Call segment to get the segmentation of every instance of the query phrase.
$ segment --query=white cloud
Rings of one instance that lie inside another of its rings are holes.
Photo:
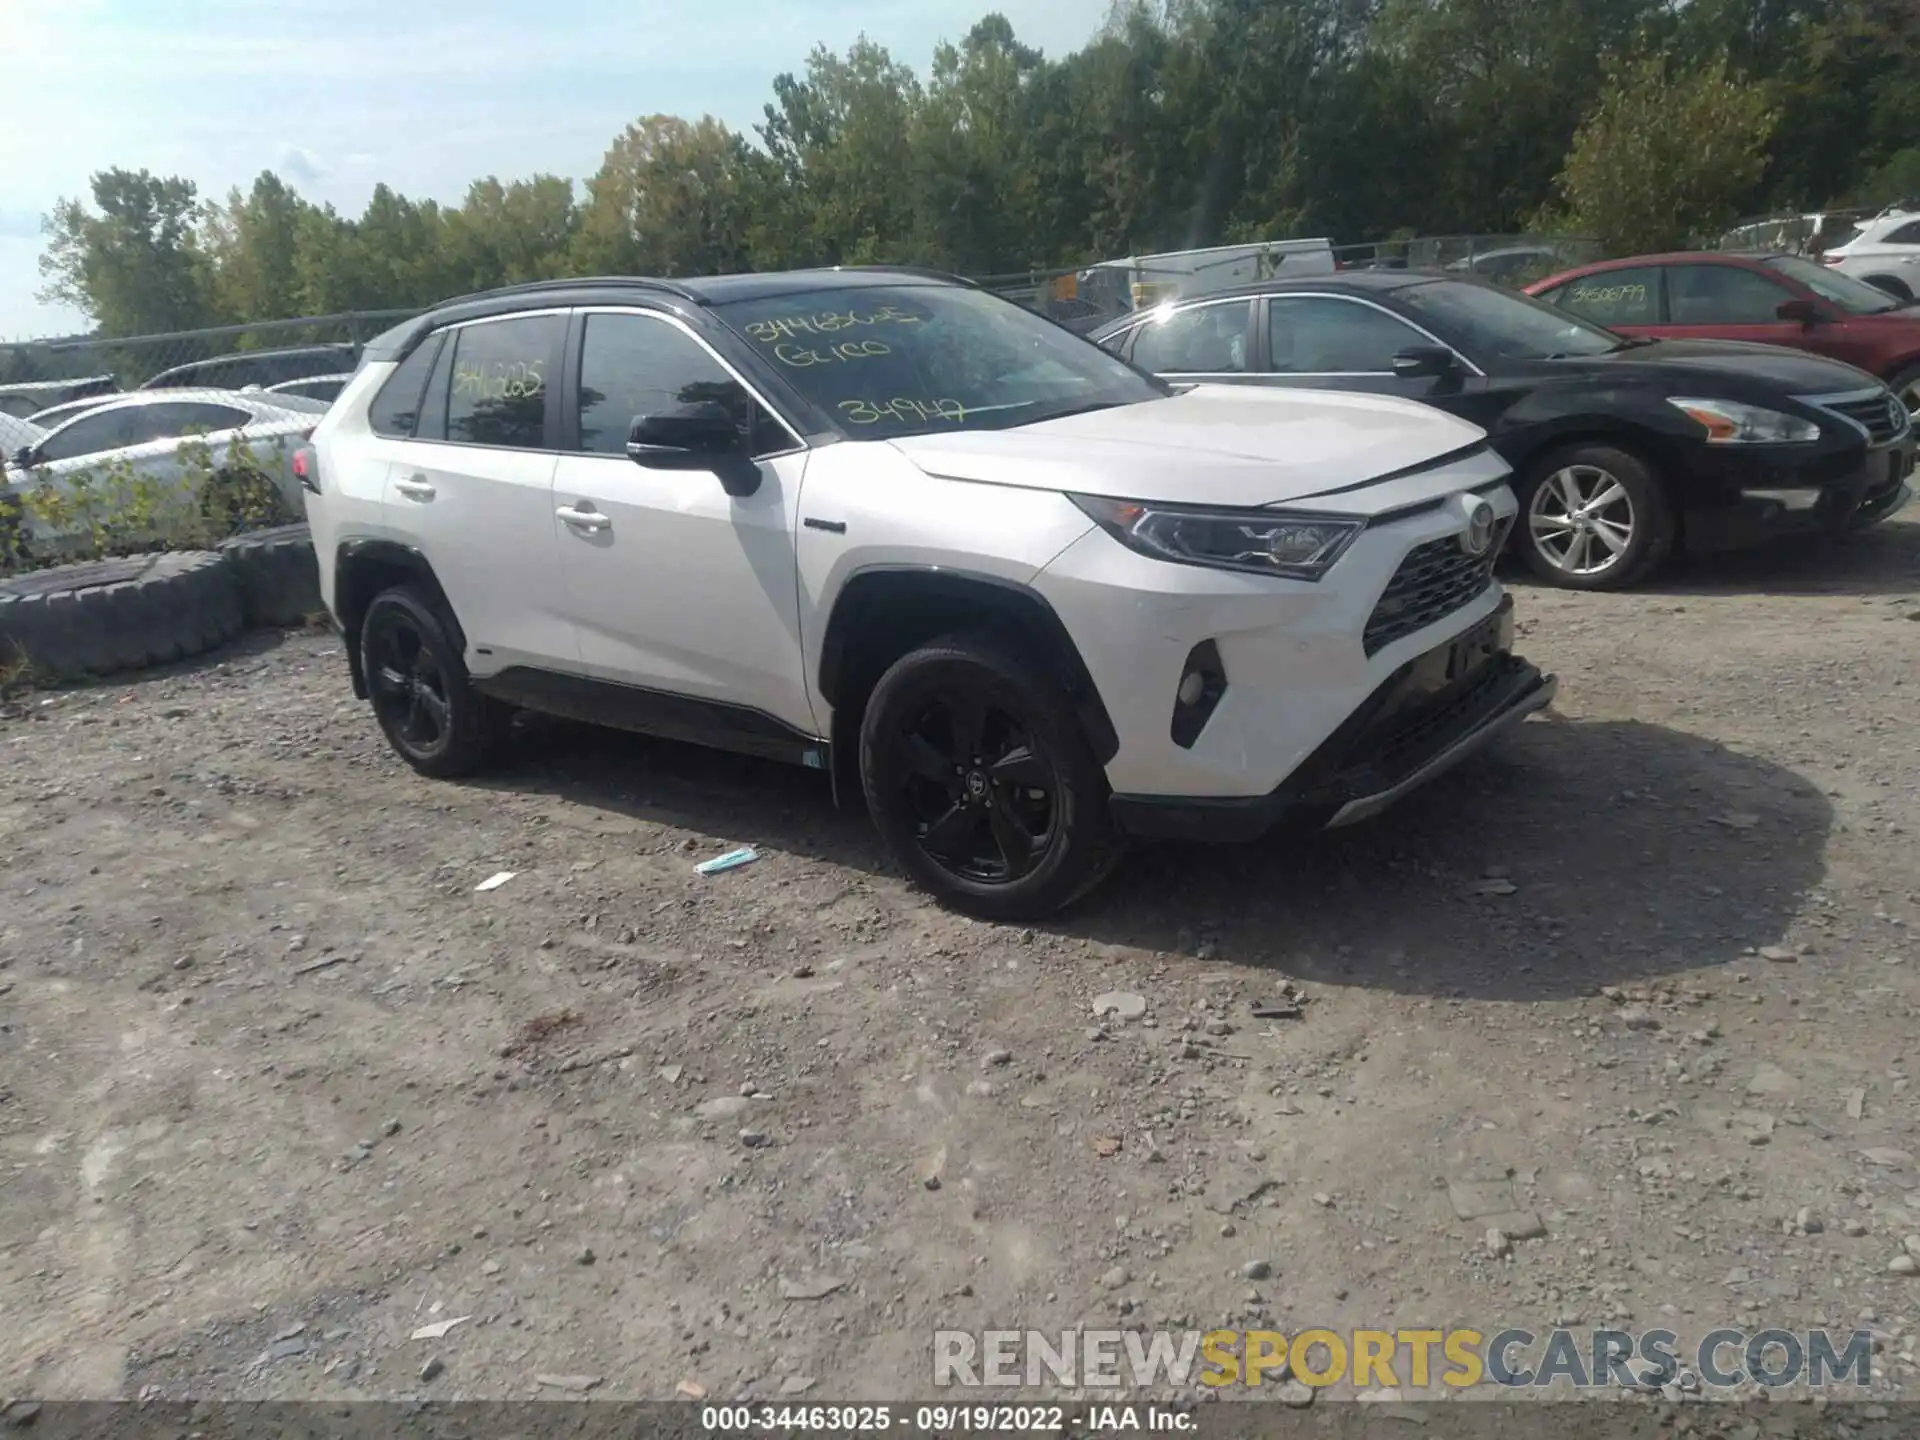
[[[291,144],[282,144],[277,154],[276,168],[284,177],[301,185],[310,185],[323,179],[330,173],[313,151]]]

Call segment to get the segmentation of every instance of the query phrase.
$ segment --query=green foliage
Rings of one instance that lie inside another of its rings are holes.
[[[1627,254],[1679,249],[1723,231],[1765,169],[1767,141],[1779,117],[1765,88],[1733,76],[1721,57],[1688,74],[1673,75],[1664,56],[1657,56],[1609,63],[1600,100],[1577,132],[1558,186],[1565,205],[1565,228],[1593,237],[1613,253]]]
[[[233,535],[289,522],[295,518],[273,475],[286,461],[286,441],[276,436],[265,456],[244,436],[238,436],[218,461],[205,441],[190,438],[181,447],[182,474],[165,478],[139,472],[125,459],[108,460],[61,475],[55,484],[31,470],[12,476],[14,492],[0,501],[0,576],[52,564],[164,550],[208,548]]]
[[[1858,193],[1861,204],[1878,207],[1920,200],[1920,147],[1910,147],[1896,152],[1864,181]]]
[[[914,262],[995,275],[1183,246],[1308,233],[1358,243],[1400,234],[1510,233],[1547,207],[1604,229],[1612,249],[1677,242],[1729,215],[1912,192],[1920,112],[1920,3],[1899,0],[1118,0],[1105,27],[1076,52],[1051,58],[1020,42],[1004,15],[986,14],[919,73],[865,37],[840,54],[817,48],[799,73],[778,76],[761,122],[745,135],[711,117],[643,116],[612,139],[599,170],[580,187],[553,175],[476,181],[458,207],[414,200],[380,185],[357,217],[306,201],[272,173],[218,204],[201,204],[190,181],[112,169],[94,177],[90,204],[64,199],[47,220],[47,293],[87,311],[107,336],[308,314],[423,306],[457,293],[570,273],[694,274],[830,263]]]

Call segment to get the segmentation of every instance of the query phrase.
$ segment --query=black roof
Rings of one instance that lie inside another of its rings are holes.
[[[705,307],[732,302],[820,291],[866,289],[909,281],[916,284],[966,286],[972,283],[942,271],[906,266],[808,268],[781,272],[755,272],[691,278],[608,276],[538,281],[450,299],[372,339],[363,350],[363,363],[398,359],[408,353],[431,331],[447,324],[554,305],[630,304],[648,299],[669,305]]]

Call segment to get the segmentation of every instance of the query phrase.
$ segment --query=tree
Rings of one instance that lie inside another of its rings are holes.
[[[91,192],[97,215],[76,199],[61,199],[42,225],[49,242],[38,264],[46,282],[40,296],[49,303],[65,304],[90,316],[104,335],[123,336],[191,328],[206,323],[210,309],[210,267],[195,238],[196,188],[190,180],[110,168],[91,177]]]
[[[674,116],[652,115],[630,125],[611,145],[597,174],[587,183],[588,197],[567,260],[574,273],[670,276],[750,269],[749,234],[756,220],[756,196],[768,195],[767,176],[739,135],[708,115],[693,124]]]
[[[569,252],[581,220],[571,181],[544,173],[529,180],[503,183],[493,176],[473,183],[462,208],[445,214],[445,232],[441,241],[448,280],[456,290],[472,291],[551,278],[567,273]]]
[[[202,218],[201,241],[211,274],[211,306],[220,319],[231,322],[287,318],[304,312],[297,264],[307,203],[272,172],[262,172],[246,195],[235,189],[224,206],[207,206]]]
[[[1595,108],[1581,124],[1557,183],[1569,228],[1597,239],[1610,253],[1627,254],[1682,248],[1724,228],[1766,168],[1766,144],[1778,117],[1765,87],[1734,76],[1720,57],[1688,75],[1673,76],[1664,55],[1607,62],[1605,87]]]

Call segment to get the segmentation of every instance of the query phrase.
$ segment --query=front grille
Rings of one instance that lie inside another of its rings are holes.
[[[1362,638],[1367,656],[1438,621],[1476,599],[1492,584],[1494,563],[1504,540],[1508,524],[1501,522],[1486,552],[1479,556],[1468,555],[1453,536],[1422,543],[1408,552],[1370,615]]]
[[[1866,429],[1871,445],[1879,446],[1894,440],[1908,424],[1907,412],[1902,401],[1888,390],[1872,394],[1818,401],[1821,408],[1859,424]]]

